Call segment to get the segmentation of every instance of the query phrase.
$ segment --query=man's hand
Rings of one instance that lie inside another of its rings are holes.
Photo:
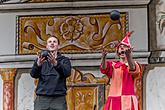
[[[37,53],[37,57],[38,57],[37,61],[37,65],[40,66],[42,65],[45,60],[45,57],[42,57],[41,54]]]
[[[57,54],[56,56],[55,52],[50,52],[48,57],[48,61],[55,66],[57,65],[57,59],[56,61]]]

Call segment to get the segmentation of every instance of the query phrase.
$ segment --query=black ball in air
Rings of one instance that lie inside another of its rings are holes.
[[[120,18],[120,12],[116,10],[112,10],[114,11],[111,11],[110,16],[111,19],[115,21],[115,20],[119,20]]]

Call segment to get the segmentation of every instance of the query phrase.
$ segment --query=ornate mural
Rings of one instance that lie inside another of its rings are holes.
[[[84,74],[82,73],[77,69],[72,69],[72,73],[70,77],[68,78],[67,79],[67,88],[68,86],[67,95],[67,104],[68,110],[101,110],[102,107],[104,103],[105,99],[105,87],[106,87],[104,83],[105,83],[107,78],[107,77],[102,78],[105,82],[99,83],[99,79],[96,79],[92,73],[88,73]],[[72,101],[70,100],[71,98],[72,100]]]
[[[51,35],[55,36],[59,39],[60,43],[60,45],[59,50],[63,53],[83,53],[100,52],[102,48],[108,49],[106,50],[109,51],[114,51],[115,47],[115,46],[123,37],[127,30],[128,18],[128,16],[126,12],[122,12],[120,16],[120,20],[111,20],[109,16],[111,16],[109,14],[85,15],[63,16],[18,16],[18,24],[17,49],[17,53],[20,54],[34,54],[38,51],[45,48],[47,38]]]

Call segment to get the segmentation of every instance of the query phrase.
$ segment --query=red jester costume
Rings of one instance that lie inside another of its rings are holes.
[[[141,70],[140,71],[140,66],[137,62],[132,60],[132,56],[130,55],[132,51],[127,52],[128,53],[128,57],[127,55],[125,55],[127,50],[122,49],[122,48],[126,48],[129,50],[131,49],[131,45],[129,41],[129,37],[131,34],[131,32],[130,31],[118,45],[117,48],[117,54],[120,58],[124,60],[116,61],[112,61],[108,60],[104,62],[106,66],[103,69],[103,61],[101,64],[100,69],[101,73],[105,74],[109,77],[111,78],[111,82],[109,94],[104,106],[103,105],[103,110],[139,110],[139,107],[137,98],[135,92],[134,82],[134,78],[138,76],[140,74]],[[133,65],[133,69],[130,69],[131,62],[130,64],[131,61]],[[119,47],[122,45],[124,47]],[[130,57],[131,60],[128,60],[129,58]],[[123,55],[123,56],[121,55],[122,53]],[[123,51],[125,52],[122,52]]]

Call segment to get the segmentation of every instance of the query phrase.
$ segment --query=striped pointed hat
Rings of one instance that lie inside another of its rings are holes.
[[[120,45],[125,45],[129,47],[130,49],[131,47],[131,46],[129,38],[133,32],[133,31],[129,32],[128,32],[121,42],[117,45],[117,49]]]

